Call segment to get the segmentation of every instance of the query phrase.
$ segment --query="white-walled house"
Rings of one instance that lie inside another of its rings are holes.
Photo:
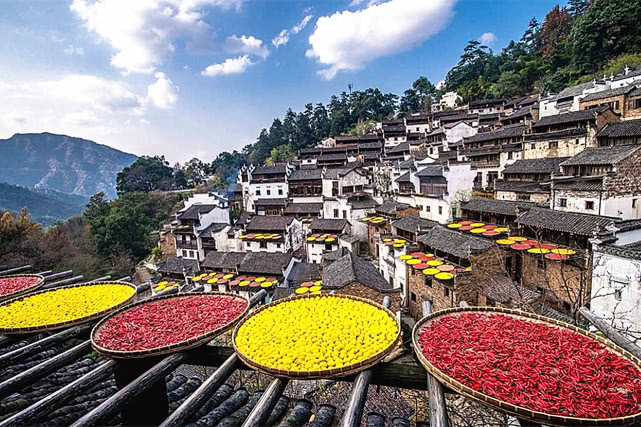
[[[206,253],[200,235],[204,230],[218,228],[223,229],[230,224],[229,208],[222,208],[217,205],[194,204],[176,213],[176,225],[172,225],[172,233],[175,237],[176,241],[176,255],[179,257],[201,261],[205,258]],[[212,250],[210,246],[207,250]]]
[[[294,217],[278,216],[253,216],[245,228],[245,233],[237,237],[244,242],[244,246],[243,250],[249,252],[259,252],[282,253],[293,252],[301,247],[303,239],[303,231],[302,222]]]
[[[287,199],[289,193],[287,178],[294,168],[288,164],[279,164],[274,166],[262,167],[256,167],[252,165],[242,167],[239,173],[239,181],[243,188],[243,202],[246,210],[252,212],[256,212],[256,201],[261,198],[272,199]]]
[[[323,204],[323,218],[330,219],[346,219],[351,225],[351,234],[359,239],[359,241],[366,242],[368,238],[368,225],[360,221],[360,219],[374,213],[377,205],[376,201],[368,194],[354,194],[346,196],[331,198],[326,198]]]
[[[322,177],[322,197],[327,198],[342,196],[348,196],[357,193],[362,193],[364,189],[370,182],[369,176],[365,170],[357,167],[351,167],[349,168],[327,169]]]
[[[315,218],[310,225],[310,230],[305,242],[306,246],[307,259],[307,263],[320,264],[322,261],[323,254],[336,251],[341,246],[340,241],[340,236],[350,234],[351,225],[346,219],[327,219]]]

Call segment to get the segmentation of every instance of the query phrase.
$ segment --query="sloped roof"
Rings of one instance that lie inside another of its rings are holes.
[[[240,215],[236,222],[236,225],[244,225],[248,223],[249,221],[254,215],[253,213],[247,211],[243,211]]]
[[[599,137],[607,137],[611,138],[622,137],[626,137],[641,136],[641,118],[636,120],[627,120],[619,122],[607,124],[597,135]]]
[[[195,204],[192,205],[184,211],[178,213],[178,218],[184,220],[199,220],[201,215],[208,213],[218,206],[214,205],[206,204]]]
[[[600,245],[598,251],[604,253],[611,255],[630,259],[641,260],[641,242],[635,242],[620,246],[617,246],[612,244]]]
[[[343,231],[348,224],[348,221],[345,219],[331,219],[315,218],[312,222],[310,227],[312,231],[319,231],[334,232],[338,233]]]
[[[386,281],[374,265],[362,259],[350,252],[349,252],[324,268],[323,273],[323,289],[340,289],[355,281],[360,283],[365,286],[381,292],[400,292],[400,289],[394,290],[392,285]]]
[[[426,177],[443,176],[443,167],[439,164],[429,164],[417,172],[416,175],[418,177]]]
[[[233,269],[237,268],[245,257],[246,253],[242,252],[232,252],[216,251],[212,251],[207,254],[204,261],[202,262],[202,266],[207,268],[216,269]]]
[[[387,154],[402,153],[410,150],[409,142],[403,142],[387,150],[386,151]]]
[[[314,213],[316,214],[323,210],[323,203],[289,203],[284,211],[285,214],[302,215],[310,214]]]
[[[532,106],[533,105],[529,105],[529,106],[524,107],[507,116],[505,116],[500,119],[504,120],[508,120],[528,116],[526,115],[531,114]]]
[[[257,252],[247,252],[242,260],[238,269],[239,273],[269,274],[270,275],[282,275],[284,270],[289,264],[293,256],[291,253],[279,253]]]
[[[285,174],[286,172],[286,166],[282,164],[278,164],[278,165],[260,167],[256,167],[252,172],[252,175],[257,175],[278,174]]]
[[[449,230],[441,226],[435,226],[426,234],[418,237],[418,241],[423,244],[432,248],[460,258],[467,259],[473,254],[484,252],[488,250],[494,245],[493,241],[454,231]]]
[[[591,93],[582,98],[581,101],[582,102],[592,101],[610,97],[622,95],[627,93],[631,91],[636,87],[633,86],[624,86],[618,88],[600,91],[599,92]]]
[[[594,165],[614,165],[630,156],[640,149],[641,149],[641,145],[623,145],[619,146],[607,147],[588,148],[571,158],[561,163],[561,166]]]
[[[553,125],[569,123],[580,121],[586,121],[595,119],[596,113],[605,111],[608,107],[603,108],[599,107],[593,109],[577,111],[543,117],[531,125],[534,128],[543,127]]]
[[[358,162],[353,162],[342,168],[334,168],[328,169],[324,177],[326,179],[336,180],[343,176],[348,174],[353,171],[360,174],[358,168],[362,165]]]
[[[201,234],[214,233],[220,232],[230,225],[226,223],[212,223],[204,229],[200,231]]]
[[[559,165],[564,161],[569,159],[569,157],[559,157],[557,158],[522,159],[518,159],[513,164],[507,165],[503,171],[504,174],[555,174],[560,173],[560,169]]]
[[[560,179],[554,181],[554,189],[557,190],[590,191],[597,191],[602,190],[603,184],[603,176],[598,176],[596,177],[578,177],[570,179]]]
[[[256,199],[255,205],[258,206],[283,206],[287,205],[288,200],[285,198],[261,198],[257,200]]]
[[[313,281],[320,280],[322,276],[320,268],[320,264],[309,263],[303,262],[296,262],[293,266],[288,279],[292,282],[296,284],[308,281]]]
[[[298,169],[293,171],[288,178],[288,181],[295,181],[314,180],[318,180],[322,179],[322,169],[316,168],[318,169]]]
[[[477,142],[481,142],[522,136],[526,130],[526,126],[522,125],[515,125],[513,126],[505,126],[499,129],[494,131],[484,132],[478,133],[468,138],[464,138],[464,143]]]
[[[318,160],[330,161],[341,160],[346,160],[347,158],[347,154],[343,153],[337,153],[333,154],[324,154],[318,157]]]
[[[376,208],[376,212],[377,212],[389,215],[395,215],[398,210],[402,210],[406,209],[410,207],[408,204],[400,203],[390,200],[388,200]]]
[[[194,274],[199,271],[198,264],[196,260],[189,259],[185,259],[180,257],[170,257],[158,266],[158,272],[166,274],[183,274],[183,267],[185,271],[188,275]]]
[[[410,176],[410,172],[409,171],[405,173],[398,178],[397,177],[396,182],[411,182]]]
[[[558,231],[587,236],[592,236],[593,232],[612,224],[616,221],[614,218],[600,216],[559,211],[545,208],[533,207],[516,219],[517,224],[531,227]]]
[[[419,230],[426,231],[439,224],[437,222],[418,217],[419,216],[412,216],[408,215],[396,220],[392,222],[392,226],[405,231],[412,233],[417,233]]]
[[[487,283],[483,284],[483,293],[488,297],[503,304],[516,304],[517,306],[521,304],[531,304],[541,297],[541,294],[533,290],[519,284],[513,281],[508,276],[496,275],[490,279]]]
[[[354,209],[370,209],[376,207],[377,203],[370,195],[360,195],[358,196],[350,196],[348,199],[348,204]]]
[[[248,231],[285,231],[294,219],[292,217],[278,216],[253,216],[245,229]]]
[[[503,200],[483,198],[474,198],[462,204],[461,209],[470,211],[495,214],[511,216],[516,216],[517,208],[521,211],[526,210],[532,207],[534,203],[509,201]]]

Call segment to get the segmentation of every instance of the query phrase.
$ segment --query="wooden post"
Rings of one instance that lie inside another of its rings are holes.
[[[607,337],[616,344],[631,353],[638,358],[641,359],[641,348],[620,333],[614,328],[598,317],[585,307],[579,308],[579,313]]]
[[[10,275],[30,270],[33,267],[30,265],[24,265],[24,266],[8,269],[1,271],[0,272],[0,276],[9,275]]]
[[[67,279],[45,284],[41,287],[40,286],[39,290],[44,290],[51,289],[62,286],[73,284],[81,281],[85,279],[83,275],[79,275],[74,277]]]
[[[45,281],[46,282],[50,282],[54,280],[63,279],[65,278],[73,275],[73,270],[67,270],[69,271],[65,271],[48,275],[44,277]]]
[[[430,424],[431,427],[449,427],[449,422],[447,414],[447,409],[442,385],[429,373],[427,373],[427,384],[429,396],[429,402]],[[425,301],[424,306],[424,315],[431,314],[431,305],[430,301]]]
[[[259,427],[264,426],[278,400],[282,395],[289,381],[286,379],[277,378],[272,381],[259,400],[242,425],[242,427]]]

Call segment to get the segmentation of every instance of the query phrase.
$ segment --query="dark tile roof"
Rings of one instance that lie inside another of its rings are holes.
[[[485,252],[495,245],[493,241],[454,231],[449,230],[441,226],[435,226],[426,234],[418,237],[418,241],[423,244],[432,248],[463,259],[469,259],[470,255],[478,253]]]
[[[410,182],[411,184],[410,173],[409,171],[405,173],[398,178],[397,177],[396,182]]]
[[[493,105],[504,104],[507,100],[503,98],[492,98],[490,99],[484,99],[472,101],[469,102],[469,107],[475,107],[487,105]]]
[[[243,252],[230,252],[214,251],[207,254],[204,261],[202,262],[202,266],[206,268],[214,269],[218,270],[223,269],[234,269],[238,267],[245,256],[247,254]]]
[[[396,220],[392,222],[392,226],[404,231],[412,233],[416,233],[420,231],[426,231],[432,228],[438,224],[437,222],[418,217],[419,216],[412,216],[408,215]]]
[[[593,232],[597,231],[601,228],[613,224],[616,219],[602,216],[566,212],[544,208],[533,207],[516,219],[516,222],[521,225],[536,228],[552,230],[586,236],[592,236]]]
[[[530,182],[508,181],[499,180],[494,182],[494,189],[497,191],[512,192],[535,193],[549,194],[550,190],[550,183],[534,182]]]
[[[279,276],[283,274],[283,270],[287,268],[293,256],[291,253],[279,253],[257,252],[248,252],[242,260],[238,269],[239,273],[249,273],[262,274],[277,275]]]
[[[630,156],[641,148],[641,145],[620,145],[622,146],[605,147],[591,148],[587,148],[573,157],[561,163],[561,166],[592,165],[614,165]]]
[[[363,285],[381,292],[395,292],[394,288],[383,277],[374,265],[359,257],[350,252],[344,255],[325,267],[323,271],[323,288],[328,290],[333,289],[340,289],[355,281]],[[397,292],[401,292],[398,288]]]
[[[375,208],[377,204],[375,200],[371,196],[367,195],[351,196],[348,199],[348,204],[354,209],[368,209]]]
[[[406,209],[410,207],[410,205],[389,200],[377,207],[376,208],[376,212],[386,214],[391,216],[395,215],[398,210],[402,210]]]
[[[584,90],[592,88],[594,85],[592,81],[565,88],[556,96],[557,99],[561,99],[569,97],[573,97],[582,94]]]
[[[229,224],[223,223],[212,223],[204,229],[199,232],[202,234],[215,233],[219,232],[223,230],[227,227],[229,226]]]
[[[314,180],[318,180],[322,179],[322,169],[299,169],[293,171],[288,178],[288,181],[297,181]]]
[[[347,160],[347,155],[344,153],[337,153],[335,154],[324,154],[318,157],[319,162],[320,161],[332,161],[343,160]]]
[[[533,290],[519,284],[515,282],[510,278],[506,276],[497,275],[490,278],[487,282],[482,285],[484,294],[488,297],[502,304],[514,304],[516,309],[521,305],[525,305],[532,304],[541,297],[541,294]]]
[[[178,218],[182,220],[199,220],[200,216],[208,213],[218,206],[215,205],[195,204],[188,208],[184,211],[178,213]]]
[[[641,136],[641,118],[636,120],[627,120],[619,122],[607,124],[597,135],[599,137],[613,138],[620,137],[628,137]]]
[[[344,176],[353,171],[360,174],[358,169],[362,164],[354,162],[354,164],[345,165],[349,167],[328,169],[324,177],[325,179],[336,180],[343,176]]]
[[[624,258],[637,260],[641,260],[641,242],[634,242],[625,245],[617,246],[613,244],[607,244],[599,246],[598,251],[607,254]]]
[[[501,118],[505,121],[514,119],[524,117],[528,115],[531,115],[532,108],[531,104],[530,106],[524,107],[518,110],[507,116]]]
[[[244,225],[248,223],[249,221],[254,215],[253,213],[247,211],[243,211],[239,216],[239,217],[236,221],[236,225]]]
[[[320,266],[320,264],[309,263],[303,262],[296,262],[293,266],[290,273],[289,278],[288,276],[289,281],[295,284],[299,284],[303,282],[320,280],[322,277]]]
[[[253,172],[252,170],[252,175],[257,175],[280,174],[285,174],[286,172],[286,166],[282,164],[278,164],[280,165],[267,166],[263,167],[256,167]]]
[[[286,198],[259,198],[261,199],[256,200],[255,205],[258,206],[283,206],[283,207],[287,205],[288,201]]]
[[[416,175],[418,177],[428,177],[443,176],[443,167],[439,164],[431,164],[426,166],[417,172]]]
[[[317,214],[322,211],[323,207],[323,203],[289,203],[284,211],[285,214],[296,215],[300,215]]]
[[[462,204],[460,209],[476,212],[488,213],[502,215],[513,216],[517,216],[517,209],[521,211],[527,210],[533,206],[533,203],[523,202],[519,202],[484,198],[474,198]]]
[[[254,216],[247,225],[246,230],[249,231],[285,231],[294,219],[292,217],[276,216]]]
[[[560,173],[560,169],[559,165],[564,161],[569,159],[569,157],[560,157],[556,158],[523,159],[520,159],[505,167],[502,174],[556,174]]]
[[[478,115],[476,114],[470,114],[465,113],[461,114],[451,115],[444,116],[439,119],[442,123],[454,121],[460,121],[473,120],[478,119]]]
[[[409,142],[403,142],[387,150],[386,151],[387,154],[401,153],[405,152],[409,152],[410,149]]]
[[[165,274],[182,274],[184,269],[188,275],[194,274],[199,270],[198,266],[198,262],[196,260],[180,258],[181,257],[170,257],[158,266],[158,272]]]
[[[510,138],[521,136],[523,135],[527,127],[523,125],[515,125],[513,126],[506,126],[494,131],[484,132],[479,133],[468,138],[464,138],[464,143],[480,142]]]
[[[577,111],[554,115],[544,117],[535,122],[532,126],[533,128],[544,127],[552,125],[562,124],[583,121],[594,120],[597,113],[605,111],[606,108],[596,108],[587,110]]]
[[[553,181],[553,186],[554,190],[561,190],[584,191],[598,191],[602,190],[603,186],[603,177],[599,176],[600,177],[580,177],[569,179],[561,179]]]
[[[631,91],[636,87],[632,86],[624,86],[618,88],[606,90],[588,94],[583,99],[582,97],[581,102],[585,102],[597,100],[620,95],[626,94]]]
[[[339,233],[343,231],[348,224],[348,221],[345,219],[331,219],[315,218],[312,222],[310,227],[312,231],[331,232]]]

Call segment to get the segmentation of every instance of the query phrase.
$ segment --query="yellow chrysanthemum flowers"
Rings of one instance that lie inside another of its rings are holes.
[[[253,315],[240,326],[235,337],[236,346],[239,352],[251,361],[268,368],[289,371],[316,371],[346,367],[362,362],[382,352],[393,344],[398,334],[398,324],[387,312],[369,303],[328,295],[324,295],[320,297],[296,299],[276,304]]]
[[[67,322],[90,316],[109,309],[128,300],[136,292],[133,287],[121,284],[95,284],[68,288],[64,288],[25,297],[8,305],[0,306],[0,328],[20,328],[44,326]]]

